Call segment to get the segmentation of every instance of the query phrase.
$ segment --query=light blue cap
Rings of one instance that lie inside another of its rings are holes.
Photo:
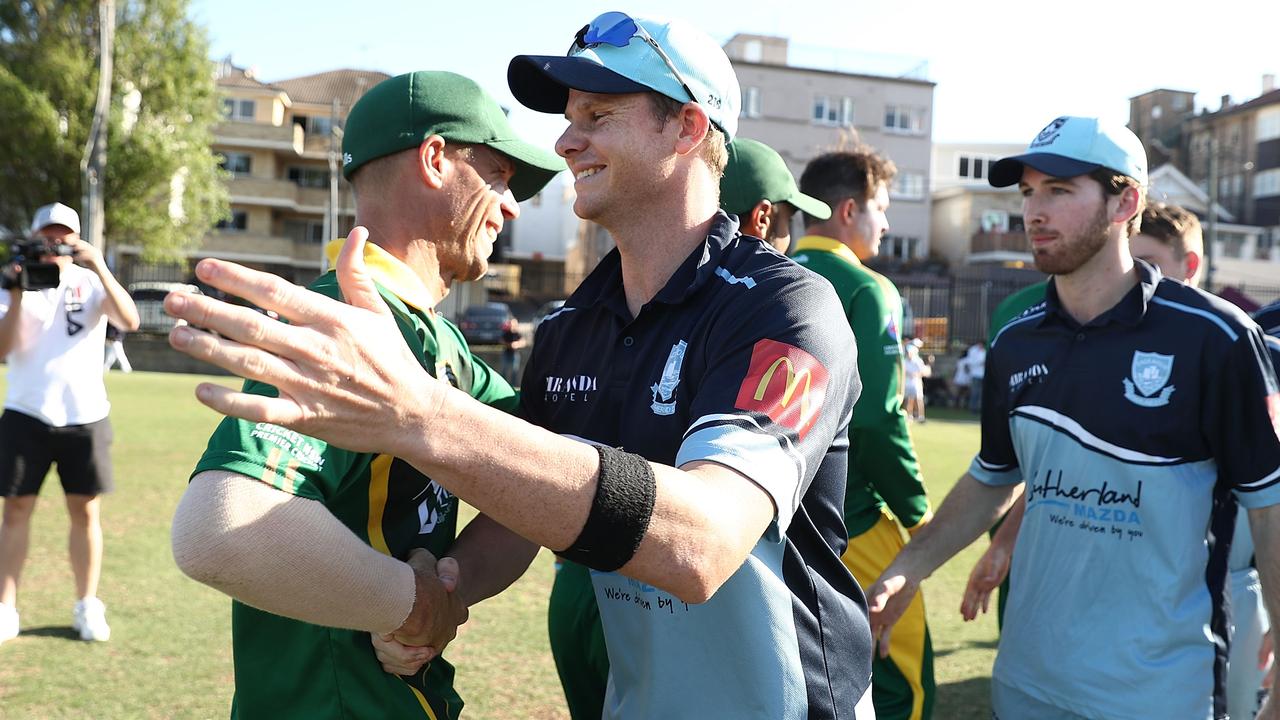
[[[562,113],[566,107],[569,89],[599,93],[628,93],[652,90],[683,103],[692,99],[702,106],[709,118],[731,142],[737,131],[741,100],[740,87],[731,63],[722,49],[711,37],[689,24],[679,20],[666,21],[632,16],[632,20],[646,31],[666,54],[679,74],[678,78],[656,50],[637,33],[622,47],[606,43],[592,44],[584,48],[575,43],[567,56],[517,56],[511,61],[508,71],[509,86],[516,99],[527,107],[541,112]],[[694,96],[690,98],[679,79],[684,79]]]
[[[1033,139],[1025,153],[1002,159],[993,165],[988,175],[989,183],[997,188],[1017,184],[1021,179],[1024,165],[1054,177],[1073,177],[1104,168],[1130,177],[1145,186],[1148,179],[1146,154],[1140,140],[1125,126],[1089,117],[1062,116],[1052,121]]]

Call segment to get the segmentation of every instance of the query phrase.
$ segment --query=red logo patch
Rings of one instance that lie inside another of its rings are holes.
[[[794,430],[802,440],[818,418],[825,393],[828,376],[827,370],[817,359],[800,348],[773,340],[761,339],[753,348],[750,365],[735,402],[735,408],[763,413],[776,423]]]
[[[1270,393],[1267,398],[1267,404],[1269,413],[1273,428],[1276,434],[1278,439],[1280,439],[1280,393]]]

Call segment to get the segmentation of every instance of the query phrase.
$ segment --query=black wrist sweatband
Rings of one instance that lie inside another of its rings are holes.
[[[621,568],[634,556],[648,528],[656,499],[656,480],[651,466],[642,456],[605,446],[596,446],[600,463],[597,486],[588,518],[578,537],[570,547],[558,554],[567,559],[596,570],[610,572]]]

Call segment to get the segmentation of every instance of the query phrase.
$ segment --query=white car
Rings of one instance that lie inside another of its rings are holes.
[[[179,322],[166,314],[163,308],[164,297],[171,291],[180,290],[190,293],[201,294],[199,288],[192,284],[174,282],[142,281],[129,284],[128,290],[138,310],[140,321],[139,332],[167,334]]]

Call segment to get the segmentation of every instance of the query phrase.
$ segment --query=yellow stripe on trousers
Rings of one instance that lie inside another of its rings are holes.
[[[926,617],[922,591],[918,592],[902,617],[893,627],[890,638],[889,660],[897,667],[907,681],[912,695],[911,720],[920,720],[923,714],[924,692],[922,681]],[[905,543],[897,521],[882,508],[880,517],[872,528],[850,540],[842,560],[864,590],[870,587],[893,560]]]

